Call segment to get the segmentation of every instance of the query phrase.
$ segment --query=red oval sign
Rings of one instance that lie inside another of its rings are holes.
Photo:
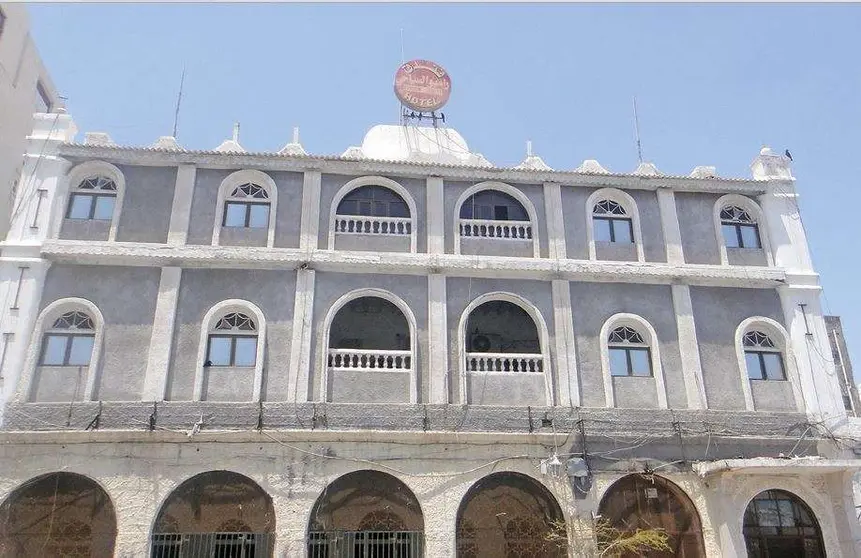
[[[449,99],[451,88],[451,79],[445,70],[434,62],[423,60],[413,60],[403,64],[396,73],[395,77],[394,90],[397,97],[404,106],[415,111],[430,112],[440,109]]]

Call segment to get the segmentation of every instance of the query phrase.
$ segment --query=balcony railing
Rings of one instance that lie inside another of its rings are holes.
[[[274,551],[274,533],[223,532],[225,533],[185,533],[179,534],[153,533],[152,538],[152,549],[151,558],[271,558]]]
[[[465,237],[490,238],[497,238],[509,240],[532,240],[532,227],[531,222],[527,221],[493,220],[471,219],[462,219],[460,221],[460,236]]]
[[[328,365],[330,369],[337,370],[374,371],[384,370],[395,371],[410,371],[412,367],[411,351],[397,350],[336,349],[335,349],[330,347],[328,354]]]
[[[522,372],[535,372],[539,373],[543,372],[543,356],[539,354],[511,353],[467,353],[466,358],[467,372],[511,372],[515,373]]]
[[[411,218],[352,215],[335,215],[335,232],[341,234],[361,234],[384,235],[407,235],[411,234]]]
[[[310,531],[307,543],[309,558],[422,558],[424,547],[423,531]]]

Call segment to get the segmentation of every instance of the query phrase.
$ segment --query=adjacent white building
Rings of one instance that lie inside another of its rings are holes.
[[[764,147],[752,162],[752,178],[720,178],[712,167],[696,167],[689,176],[667,176],[648,163],[629,173],[610,172],[591,160],[572,170],[553,170],[533,152],[516,168],[497,168],[450,128],[377,126],[339,158],[307,155],[297,136],[277,153],[247,153],[236,136],[211,151],[187,150],[168,137],[140,147],[116,146],[107,134],[87,134],[81,144],[69,114],[38,114],[20,179],[34,188],[18,190],[19,211],[0,250],[3,400],[0,464],[0,555],[156,557],[266,556],[293,557],[595,556],[607,530],[659,525],[667,530],[675,556],[861,556],[861,529],[853,496],[853,477],[861,465],[861,424],[847,414],[820,303],[820,286],[797,211],[797,193],[788,160]]]

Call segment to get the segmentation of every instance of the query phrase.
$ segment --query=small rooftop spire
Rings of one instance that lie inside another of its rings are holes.
[[[286,145],[278,152],[283,155],[296,155],[303,156],[307,154],[299,140],[299,127],[294,125],[292,132],[292,141]]]
[[[527,157],[532,157],[533,155],[532,145],[532,141],[527,139],[526,146]]]
[[[299,127],[297,126],[292,128],[294,129],[293,130],[292,143],[296,144],[300,144],[299,137]]]
[[[239,138],[240,124],[241,123],[238,122],[234,123],[232,140],[238,144]]]

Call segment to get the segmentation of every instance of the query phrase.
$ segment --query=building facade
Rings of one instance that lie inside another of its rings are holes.
[[[593,160],[572,171],[554,171],[532,152],[517,168],[495,168],[452,129],[378,125],[340,157],[310,156],[295,138],[278,153],[246,153],[237,136],[211,151],[191,151],[164,137],[150,147],[117,147],[106,134],[91,133],[78,145],[71,117],[62,113],[38,115],[21,178],[36,189],[18,194],[23,208],[2,245],[3,408],[0,487],[1,555],[184,557],[220,556],[401,557],[594,556],[618,535],[639,526],[662,527],[676,556],[861,556],[852,479],[859,467],[859,423],[847,415],[819,299],[820,288],[797,212],[797,196],[788,160],[765,147],[752,164],[753,179],[721,179],[711,167],[697,167],[690,176],[665,176],[649,163],[628,174],[609,173]]]
[[[33,128],[33,113],[49,113],[61,103],[52,81],[40,58],[30,34],[27,7],[22,3],[0,3],[0,236],[5,237],[8,230],[11,216],[18,208],[14,206],[24,161],[27,138]]]

